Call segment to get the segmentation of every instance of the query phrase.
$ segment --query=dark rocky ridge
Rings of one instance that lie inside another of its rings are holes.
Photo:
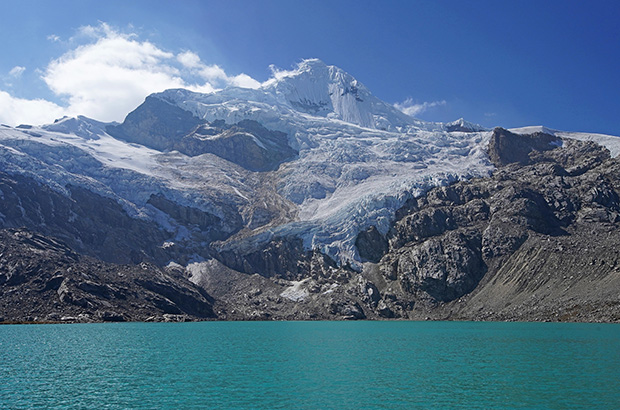
[[[139,107],[128,115],[122,124],[107,127],[107,132],[114,137],[130,142],[136,143],[162,151],[178,151],[191,157],[207,153],[211,153],[251,171],[269,171],[277,169],[280,164],[294,158],[298,154],[289,144],[287,135],[283,132],[268,130],[256,121],[244,120],[236,124],[227,124],[223,121],[215,121],[210,124],[188,112],[157,97],[149,96]]]
[[[57,240],[22,229],[1,229],[0,234],[0,321],[15,322],[163,321],[200,320],[215,318],[212,308],[213,300],[205,291],[189,282],[181,272],[165,271],[151,264],[121,265],[106,263],[96,259],[79,255]]]

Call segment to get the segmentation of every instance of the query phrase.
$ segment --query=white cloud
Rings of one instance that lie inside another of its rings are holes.
[[[177,60],[194,75],[215,87],[223,87],[230,85],[246,88],[259,88],[262,84],[246,74],[242,74],[235,76],[228,76],[224,70],[217,65],[207,65],[203,63],[198,55],[190,51],[186,51],[177,55]]]
[[[30,100],[26,99],[16,98],[4,91],[0,91],[0,123],[2,123],[14,126],[20,124],[34,124],[51,123],[55,119],[63,116],[66,112],[65,108],[59,106],[51,102],[41,99]]]
[[[190,51],[186,51],[177,55],[177,60],[184,66],[191,69],[200,67],[201,63],[200,57],[197,54]]]
[[[411,116],[415,116],[420,114],[428,110],[428,109],[440,106],[444,106],[447,104],[445,100],[431,102],[415,103],[412,98],[408,98],[401,103],[395,103],[394,107],[406,114]]]
[[[56,42],[60,42],[60,40],[61,40],[59,36],[54,34],[50,34],[52,35],[48,35],[47,38],[49,41]]]
[[[14,78],[17,78],[21,77],[21,76],[26,69],[25,67],[19,66],[15,66],[9,71],[9,75]]]
[[[65,115],[84,115],[103,121],[122,121],[127,114],[138,106],[149,94],[171,88],[185,88],[199,92],[210,92],[228,86],[256,88],[261,84],[246,74],[229,76],[220,66],[204,64],[198,55],[190,50],[176,54],[163,50],[149,41],[140,41],[135,33],[122,33],[101,22],[98,26],[86,26],[78,28],[77,35],[69,41],[74,44],[80,40],[82,44],[53,60],[42,71],[41,78],[53,93],[64,101],[64,106],[44,100],[28,100],[16,98],[5,92],[0,91],[0,121],[13,125],[20,123],[40,124]],[[24,70],[18,66],[11,70],[11,76],[18,77]],[[54,41],[60,40],[54,34],[47,38]],[[26,106],[33,111],[30,115]],[[44,115],[46,108],[50,114]]]
[[[161,50],[149,42],[139,42],[117,32],[106,32],[105,37],[101,37],[94,43],[81,46],[52,61],[43,74],[43,80],[55,94],[66,97],[68,104],[68,111],[78,113],[104,121],[122,120],[124,116],[142,102],[148,94],[171,88],[180,88],[186,86],[177,69],[166,62],[174,55]]]

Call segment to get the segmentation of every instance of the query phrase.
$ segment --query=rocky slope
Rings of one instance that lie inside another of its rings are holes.
[[[388,289],[397,295],[397,300],[409,300],[414,308],[405,316],[419,318],[428,316],[434,318],[512,320],[620,320],[620,274],[618,246],[619,241],[620,201],[618,197],[620,164],[603,148],[594,143],[560,139],[544,133],[522,136],[496,128],[489,147],[489,155],[498,168],[491,178],[482,178],[432,190],[425,196],[412,201],[400,211],[401,216],[385,239],[390,249],[377,265],[386,284],[379,290]],[[402,311],[398,302],[394,310]]]
[[[215,260],[194,266],[190,279],[214,295],[219,314],[226,318],[298,319],[387,318],[423,319],[620,321],[619,213],[620,165],[605,148],[591,142],[563,140],[548,134],[518,135],[496,128],[489,144],[489,154],[498,168],[494,175],[431,190],[428,194],[411,200],[399,210],[397,219],[386,236],[373,227],[359,234],[356,243],[365,262],[362,272],[338,265],[319,252],[304,253],[303,248],[281,238],[241,256],[240,260],[232,261],[221,255],[227,266]],[[248,275],[243,269],[255,269],[263,274]]]
[[[517,135],[498,127],[491,135],[487,153],[497,168],[490,178],[478,178],[432,189],[427,194],[407,201],[385,235],[373,226],[357,235],[356,244],[363,262],[362,270],[339,264],[319,250],[306,250],[300,239],[277,235],[251,246],[210,253],[210,258],[189,262],[186,268],[174,263],[163,269],[151,264],[118,265],[101,261],[118,252],[118,259],[132,258],[123,254],[123,241],[142,241],[145,252],[139,259],[171,256],[171,250],[153,246],[163,239],[123,214],[122,209],[109,205],[78,220],[83,222],[103,217],[111,232],[99,234],[108,240],[101,242],[99,259],[80,255],[57,240],[22,229],[3,229],[0,253],[0,315],[4,321],[201,320],[215,318],[223,320],[414,319],[620,321],[620,196],[620,164],[602,147],[594,143],[559,138],[549,134]],[[29,180],[4,175],[2,181],[4,218],[71,241],[74,227],[63,214],[83,214],[82,207],[91,208],[78,191],[71,202]],[[87,240],[97,241],[97,234],[80,228],[78,241],[72,241],[74,247]]]
[[[212,306],[213,300],[205,291],[189,282],[181,271],[163,270],[151,264],[121,265],[106,263],[94,258],[79,255],[57,240],[22,229],[1,229],[0,234],[0,322],[65,322],[120,321],[170,321],[203,320],[215,318]]]

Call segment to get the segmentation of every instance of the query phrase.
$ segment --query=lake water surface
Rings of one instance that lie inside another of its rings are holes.
[[[172,324],[151,323],[0,326],[0,409],[43,408],[118,409],[550,409],[620,409],[620,325],[607,324],[425,322],[204,322]]]

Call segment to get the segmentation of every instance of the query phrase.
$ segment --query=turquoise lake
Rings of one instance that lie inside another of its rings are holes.
[[[563,409],[620,409],[620,325],[607,324],[433,322],[203,322],[199,323],[149,323],[0,326],[0,409],[58,408],[95,409]]]

